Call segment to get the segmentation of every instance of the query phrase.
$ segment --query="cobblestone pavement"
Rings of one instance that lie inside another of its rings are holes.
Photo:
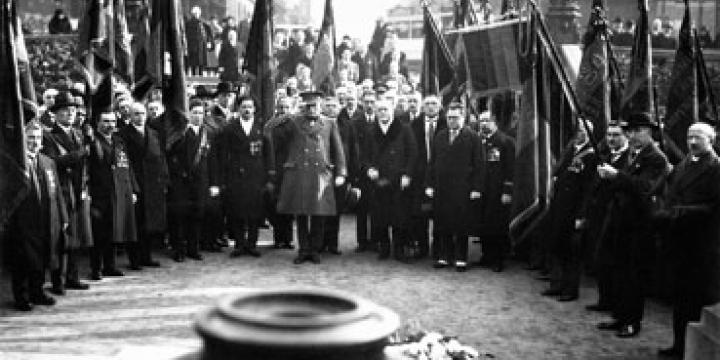
[[[38,307],[28,315],[7,308],[12,305],[7,298],[10,289],[5,283],[0,289],[5,306],[0,309],[0,359],[169,359],[176,355],[198,348],[199,342],[191,326],[196,313],[214,304],[218,298],[256,288],[319,287],[333,288],[354,293],[396,310],[407,325],[460,336],[461,342],[472,345],[489,358],[510,359],[654,359],[656,350],[671,341],[671,313],[667,306],[651,302],[647,306],[644,328],[638,338],[627,340],[617,339],[612,334],[595,330],[595,325],[605,317],[585,311],[584,306],[595,301],[596,294],[590,281],[584,284],[579,302],[561,303],[538,295],[547,285],[537,280],[519,264],[511,264],[504,273],[494,273],[486,269],[472,268],[466,273],[432,269],[429,260],[407,265],[391,260],[379,262],[372,253],[354,254],[354,224],[350,218],[345,218],[342,225],[341,256],[327,256],[321,265],[293,265],[294,250],[264,250],[261,258],[229,258],[226,249],[224,254],[206,254],[203,262],[190,260],[179,265],[158,254],[164,267],[136,272],[127,271],[125,277],[94,282],[90,291],[71,291],[53,307]],[[479,254],[478,245],[473,244],[470,249],[474,257]],[[261,237],[268,239],[271,232],[262,230]],[[121,257],[118,263],[125,264],[127,258]]]

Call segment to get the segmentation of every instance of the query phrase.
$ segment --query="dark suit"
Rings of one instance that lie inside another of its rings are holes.
[[[372,226],[372,220],[370,217],[370,205],[372,202],[374,188],[366,175],[368,170],[364,165],[362,159],[368,158],[369,149],[368,146],[368,138],[373,132],[376,120],[375,114],[371,122],[369,121],[367,114],[358,110],[355,117],[351,119],[358,145],[358,156],[361,160],[358,170],[357,181],[357,185],[360,189],[362,194],[355,211],[356,215],[356,238],[359,250],[376,248],[377,244],[377,239],[373,239],[368,232],[368,221]]]
[[[480,140],[481,161],[479,173],[481,184],[480,190],[482,194],[481,198],[474,203],[474,213],[475,219],[471,234],[478,236],[482,239],[484,260],[489,264],[501,265],[510,246],[508,236],[510,212],[510,205],[501,203],[503,194],[512,195],[513,191],[514,166],[515,160],[515,143],[513,139],[498,129],[497,131],[488,137],[481,135]]]
[[[126,243],[130,245],[137,243],[137,233],[135,213],[132,195],[138,193],[139,189],[130,165],[130,161],[126,147],[121,137],[115,134],[111,138],[112,144],[102,135],[96,131],[95,139],[91,146],[90,156],[88,160],[89,180],[89,189],[92,200],[91,212],[93,223],[93,235],[95,242],[90,255],[91,271],[96,272],[115,269],[115,245]]]
[[[236,239],[236,248],[255,248],[258,237],[259,222],[264,218],[264,205],[263,192],[267,183],[272,180],[275,170],[270,139],[263,132],[263,128],[259,120],[255,119],[248,135],[245,133],[240,120],[231,122],[220,134],[217,140],[218,148],[217,156],[219,177],[217,185],[221,187],[229,216],[231,229]]]
[[[130,159],[130,163],[138,184],[139,189],[138,200],[135,207],[138,232],[138,243],[129,254],[131,263],[140,265],[152,262],[152,243],[159,235],[163,235],[167,228],[166,213],[166,195],[169,178],[165,154],[161,146],[157,132],[146,125],[142,133],[133,126],[129,126],[120,131],[120,135],[123,139]]]
[[[59,263],[57,247],[61,242],[63,224],[68,224],[68,217],[54,162],[45,155],[38,154],[34,174],[30,172],[32,167],[28,166],[29,192],[17,208],[8,222],[6,242],[7,256],[9,260],[12,279],[12,290],[16,302],[32,302],[33,298],[42,297],[46,269],[57,267]]]
[[[669,239],[672,257],[671,262],[672,271],[676,276],[674,290],[673,325],[675,346],[684,349],[685,331],[689,321],[699,321],[703,307],[712,305],[720,301],[720,161],[715,153],[709,153],[698,157],[694,162],[689,156],[679,164],[670,175],[667,200],[668,212],[667,216],[671,222]]]
[[[205,126],[200,126],[197,134],[188,127],[181,138],[172,144],[167,153],[167,160],[170,183],[167,193],[170,236],[173,249],[176,257],[183,257],[187,254],[193,256],[198,254],[205,204],[208,196],[210,181],[210,155],[213,143],[212,135]]]
[[[597,173],[598,158],[589,142],[578,148],[575,142],[571,142],[566,148],[554,171],[554,190],[549,212],[552,226],[549,238],[549,252],[552,264],[550,289],[566,296],[578,296],[581,270],[580,262],[581,258],[580,233],[576,231],[576,220],[586,218],[586,209],[593,182]]]
[[[90,226],[89,214],[83,211],[87,197],[82,197],[83,191],[87,191],[86,152],[82,134],[74,128],[68,134],[56,124],[44,135],[42,152],[55,161],[69,220],[69,227],[58,250],[62,252],[58,269],[52,272],[52,282],[54,287],[63,288],[63,274],[67,283],[79,282],[79,276],[74,253],[76,249],[92,246],[92,235],[89,230]]]
[[[427,186],[434,188],[434,220],[438,231],[440,246],[440,253],[438,258],[447,261],[467,261],[468,245],[468,227],[472,218],[469,214],[471,206],[470,195],[471,191],[480,191],[480,146],[478,136],[468,128],[459,129],[454,141],[450,142],[451,131],[447,129],[440,130],[435,138],[428,171],[428,177]]]
[[[654,245],[654,239],[652,235],[651,214],[653,206],[653,198],[668,173],[669,165],[665,156],[654,144],[646,145],[637,155],[630,154],[627,166],[620,168],[618,176],[609,182],[614,195],[609,214],[614,229],[608,240],[614,262],[613,271],[613,281],[617,286],[617,301],[612,312],[616,320],[624,324],[636,324],[642,320],[644,309],[645,287],[648,283],[650,262],[647,257]]]
[[[401,252],[408,239],[409,213],[412,199],[411,188],[401,189],[401,176],[412,177],[413,169],[417,156],[417,146],[414,136],[410,127],[399,122],[393,121],[388,128],[387,133],[383,133],[379,124],[374,124],[371,131],[366,136],[364,168],[368,169],[375,168],[379,173],[379,178],[372,182],[374,194],[371,205],[372,221],[372,238],[379,243],[379,252],[381,257],[389,257],[390,249],[390,241],[389,232],[392,227],[392,235],[393,253],[396,258],[401,258],[405,255]],[[415,179],[412,181],[424,182],[424,179]]]
[[[429,231],[430,221],[432,214],[429,208],[430,201],[424,193],[423,181],[429,176],[427,172],[435,136],[442,130],[447,128],[447,124],[445,116],[441,113],[436,117],[434,134],[426,134],[426,122],[429,120],[426,114],[422,113],[410,124],[416,143],[417,154],[413,167],[413,178],[419,180],[414,182],[411,186],[412,202],[411,215],[412,213],[411,234],[413,241],[417,243],[419,247],[419,256],[424,257],[430,253],[430,244],[431,244]],[[432,254],[433,258],[437,260],[440,248],[439,245],[437,228],[434,225],[433,229]]]

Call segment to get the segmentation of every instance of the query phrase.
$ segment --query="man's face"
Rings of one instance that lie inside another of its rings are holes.
[[[121,115],[125,116],[129,115],[130,111],[130,102],[126,100],[122,100],[118,105],[118,110]]]
[[[53,94],[47,94],[43,99],[44,104],[48,107],[50,107],[54,105],[55,101],[55,95]]]
[[[55,113],[55,118],[57,123],[61,125],[66,127],[74,125],[76,118],[76,107],[72,106],[67,106],[69,107],[65,107],[58,109]]]
[[[132,124],[137,127],[144,127],[145,125],[147,113],[143,106],[133,106],[131,113],[130,119]]]
[[[464,126],[464,115],[462,111],[458,109],[453,109],[448,111],[447,115],[447,119],[448,127],[452,130],[458,130]]]
[[[355,110],[357,106],[357,101],[355,97],[356,96],[348,95],[346,96],[345,97],[345,106],[348,111],[355,111]]]
[[[317,118],[320,116],[321,112],[321,108],[319,100],[311,100],[304,105],[305,114],[310,117],[313,118]]]
[[[151,102],[148,106],[148,111],[150,118],[154,119],[159,117],[162,113],[162,107],[160,103]]]
[[[709,136],[700,130],[691,128],[688,130],[687,141],[688,147],[690,154],[695,155],[700,155],[709,152],[712,148],[712,142]]]
[[[616,126],[609,126],[606,132],[606,140],[609,147],[613,150],[617,150],[623,147],[627,143],[627,139],[621,128]]]
[[[408,105],[407,98],[401,96],[397,98],[396,105],[396,109],[403,112],[407,111],[408,107]]]
[[[440,109],[440,105],[438,100],[434,98],[431,98],[426,100],[424,104],[425,112],[428,116],[434,117],[438,115]]]
[[[218,95],[218,104],[226,108],[228,108],[232,106],[235,96],[235,94],[230,92],[224,92]]]
[[[493,133],[497,130],[497,124],[493,117],[485,115],[486,116],[481,116],[478,120],[478,125],[482,133],[486,135],[489,135]]]
[[[366,113],[369,114],[373,114],[376,100],[374,96],[370,95],[367,95],[363,97],[363,107]]]
[[[415,96],[409,96],[407,100],[408,107],[408,111],[412,112],[413,113],[417,113],[419,108],[420,100]]]
[[[378,104],[376,109],[378,121],[383,124],[386,124],[392,121],[393,113],[393,109],[390,103],[386,101],[383,101]]]
[[[42,133],[43,135],[42,129],[34,129],[26,131],[26,144],[27,150],[31,155],[36,156],[40,151],[42,147]]]
[[[625,133],[628,139],[630,145],[634,148],[641,148],[648,144],[652,142],[651,132],[650,128],[644,127],[634,128],[626,129]]]
[[[116,125],[116,118],[114,114],[106,113],[102,113],[97,126],[99,132],[107,136],[111,134],[115,131]]]
[[[254,116],[255,112],[255,108],[254,103],[250,100],[244,100],[240,105],[240,114],[243,119],[248,120],[252,118]]]
[[[289,99],[285,98],[284,98],[278,102],[276,109],[277,115],[281,116],[290,114],[290,110],[291,108]]]
[[[335,99],[329,99],[325,101],[324,106],[324,111],[325,115],[332,118],[336,118],[338,116],[340,108],[338,101]]]
[[[202,123],[205,115],[205,111],[203,106],[195,106],[190,109],[189,123],[196,126],[200,126]]]

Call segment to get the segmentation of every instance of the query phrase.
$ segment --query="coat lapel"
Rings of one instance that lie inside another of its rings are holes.
[[[67,152],[74,150],[75,147],[74,142],[71,138],[60,126],[56,124],[52,131],[53,136],[55,139],[57,144],[63,148]]]
[[[690,187],[708,171],[713,168],[709,165],[718,160],[716,155],[709,155],[699,160],[697,164],[692,164],[689,157],[683,161],[677,174],[681,174],[681,176],[678,180],[677,189],[680,190]]]

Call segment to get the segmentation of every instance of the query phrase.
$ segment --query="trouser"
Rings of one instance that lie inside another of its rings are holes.
[[[133,243],[128,243],[128,255],[130,264],[138,266],[152,262],[152,255],[153,241],[160,236],[157,234],[148,233],[146,226],[144,206],[141,202],[135,205],[136,213],[137,235],[137,242]]]
[[[292,215],[275,213],[269,217],[271,224],[273,228],[273,236],[274,244],[277,246],[285,244],[291,244],[293,239],[292,238],[292,225],[293,217]]]
[[[179,206],[169,212],[171,217],[170,236],[172,250],[177,254],[186,255],[184,254],[195,255],[199,253],[199,242],[202,230],[202,213],[193,206]]]
[[[383,221],[376,221],[373,223],[372,234],[373,239],[377,239],[379,248],[379,255],[382,257],[386,257],[390,255],[391,246],[393,254],[397,259],[403,256],[403,248],[409,237],[409,232],[406,226],[392,226],[388,223]],[[391,233],[392,235],[392,241],[391,238]]]
[[[325,219],[324,232],[323,243],[320,249],[327,250],[338,250],[338,242],[340,226],[340,215],[334,216],[329,216]]]
[[[221,200],[216,198],[209,200],[205,208],[203,219],[203,235],[201,241],[205,249],[210,248],[215,244],[217,240],[221,238],[225,229],[224,213]]]
[[[596,275],[598,290],[598,305],[608,308],[613,309],[615,306],[617,296],[613,280],[612,266],[601,265],[596,267]]]
[[[372,191],[372,187],[368,184],[362,182],[359,184],[362,194],[362,195],[358,203],[355,208],[356,220],[356,236],[358,247],[366,249],[375,247],[377,243],[377,239],[371,239],[371,231],[369,231],[369,225],[372,225],[372,220],[370,214],[370,209],[371,199],[373,196]]]
[[[447,227],[443,226],[439,231],[439,237],[435,237],[436,241],[440,243],[440,254],[438,259],[448,261],[455,262],[459,261],[463,262],[467,262],[468,250],[468,234],[466,228],[460,228],[454,229],[451,227]]]
[[[43,294],[43,285],[45,280],[44,275],[44,270],[30,270],[23,266],[13,266],[11,273],[11,284],[14,298],[16,302],[27,302],[35,298],[41,297]]]
[[[617,287],[617,301],[613,313],[614,318],[624,324],[641,323],[644,313],[645,288],[640,271],[637,267],[624,265],[618,265],[615,270],[613,280]]]
[[[440,256],[440,244],[438,228],[435,224],[433,225],[432,236],[432,243],[430,240],[430,217],[425,215],[421,215],[419,216],[414,216],[411,220],[411,238],[416,241],[419,247],[419,255],[424,257],[431,253],[433,260],[438,260]]]
[[[483,257],[488,263],[493,264],[502,264],[504,261],[509,248],[509,240],[507,236],[503,235],[493,235],[489,236],[483,236],[482,241]]]
[[[98,272],[102,270],[116,269],[116,249],[113,243],[113,223],[111,215],[107,216],[103,215],[98,217],[94,217],[92,222],[93,230],[94,246],[90,250],[90,263],[91,271]]]
[[[79,282],[79,274],[76,257],[75,250],[71,249],[64,249],[58,256],[58,268],[51,270],[51,282],[53,287],[62,288],[66,283]]]
[[[297,228],[297,232],[299,247],[299,254],[302,256],[317,255],[323,243],[325,216],[309,215],[296,215]]]
[[[582,238],[578,232],[573,232],[570,236],[568,245],[566,250],[561,253],[558,257],[558,269],[560,273],[558,286],[561,290],[563,295],[576,296],[579,294],[579,289],[582,270]]]
[[[256,246],[259,234],[260,219],[240,218],[232,218],[231,228],[236,240],[235,245],[235,249],[254,249]]]

